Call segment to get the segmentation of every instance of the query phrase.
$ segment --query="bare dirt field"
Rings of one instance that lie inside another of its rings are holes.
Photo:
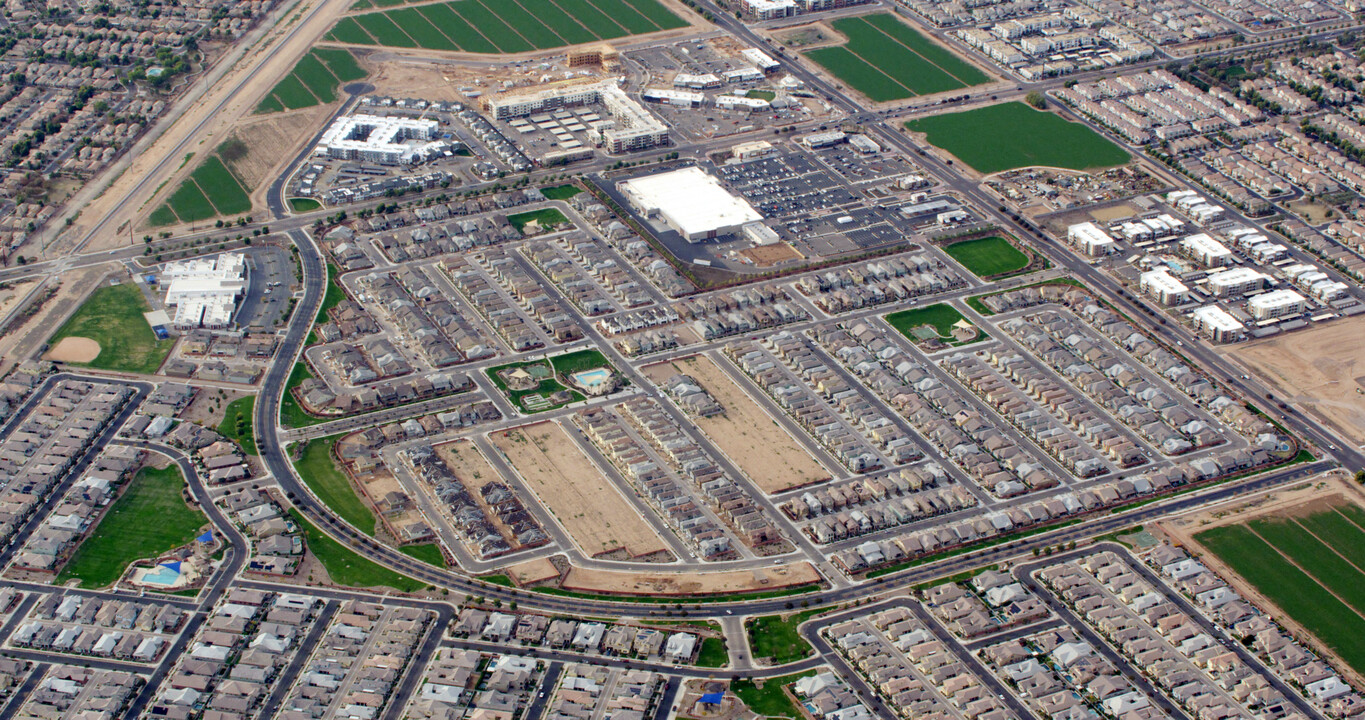
[[[694,418],[695,423],[752,481],[763,492],[771,494],[831,478],[831,473],[806,451],[751,398],[707,357],[698,355],[645,368],[645,373],[658,383],[676,372],[689,375],[711,394],[724,409],[724,413],[704,418]]]
[[[1246,364],[1290,401],[1307,408],[1357,444],[1365,443],[1365,316],[1333,322],[1323,327],[1294,333],[1290,335],[1241,345],[1227,351],[1227,355]]]
[[[787,261],[804,259],[802,255],[788,244],[778,243],[773,245],[759,246],[744,250],[740,254],[749,259],[758,267],[769,267]]]
[[[1333,470],[1287,488],[1205,508],[1197,512],[1159,522],[1154,528],[1173,542],[1190,550],[1234,588],[1237,593],[1252,600],[1258,607],[1270,609],[1275,619],[1299,639],[1330,659],[1333,668],[1344,674],[1351,683],[1357,686],[1365,684],[1365,679],[1300,624],[1296,622],[1218,558],[1194,539],[1194,535],[1212,528],[1264,519],[1303,517],[1336,506],[1351,504],[1365,507],[1365,493],[1343,473]]]
[[[33,280],[22,280],[10,284],[4,289],[0,291],[0,318],[5,318],[15,307],[21,301],[32,291],[37,281]]]
[[[1121,203],[1113,206],[1093,210],[1088,213],[1095,220],[1101,222],[1108,222],[1126,219],[1138,214],[1137,210],[1131,205],[1127,203]]]
[[[227,405],[235,400],[254,393],[211,387],[205,387],[200,390],[188,407],[181,413],[181,418],[188,421],[197,423],[206,427],[215,428],[223,421]]]
[[[366,64],[373,74],[365,81],[375,87],[375,94],[419,97],[433,101],[458,101],[463,99],[457,88],[456,82],[469,82],[469,78],[460,69],[407,59],[399,55],[380,51],[370,55]]]
[[[257,119],[252,116],[236,126],[231,138],[239,140],[247,147],[246,156],[228,162],[230,168],[244,184],[249,192],[266,187],[269,180],[279,173],[279,166],[293,158],[298,146],[330,112],[332,106],[316,106],[295,111],[270,114]]]
[[[59,341],[46,355],[48,359],[59,362],[76,363],[90,363],[99,355],[101,348],[97,341],[82,337],[66,337]]]
[[[624,549],[629,557],[636,558],[667,550],[667,546],[607,478],[592,463],[558,424],[547,421],[491,435],[492,442],[501,451],[537,496],[544,507],[548,508],[580,548],[591,558]]]
[[[572,567],[562,583],[563,588],[582,592],[670,595],[703,595],[760,591],[810,584],[820,581],[819,573],[808,562],[800,561],[789,565],[751,570],[741,570],[717,572],[686,572],[680,573],[612,571]]]
[[[559,578],[560,572],[548,558],[537,558],[504,568],[508,576],[519,586],[538,583]]]

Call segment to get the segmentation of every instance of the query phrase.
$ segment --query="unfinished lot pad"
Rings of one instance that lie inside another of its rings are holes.
[[[1290,402],[1307,407],[1356,444],[1365,443],[1365,316],[1333,322],[1318,328],[1242,345],[1228,351],[1229,355],[1243,362],[1269,383]]]
[[[800,561],[788,565],[761,569],[717,572],[652,573],[571,568],[561,585],[564,589],[590,593],[679,596],[729,594],[776,590],[818,583],[823,579],[808,562]]]
[[[770,494],[828,479],[832,475],[807,452],[741,388],[706,356],[693,356],[671,362],[654,365],[644,370],[657,385],[677,372],[693,377],[724,409],[723,413],[707,417],[694,417],[693,421],[750,479],[762,491]]]
[[[665,543],[604,475],[595,467],[561,427],[553,422],[544,422],[493,434],[491,440],[583,551],[591,557],[612,556],[622,559],[633,559],[668,552]]]

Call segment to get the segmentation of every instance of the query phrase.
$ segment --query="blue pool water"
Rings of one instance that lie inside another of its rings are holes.
[[[179,572],[163,566],[158,566],[155,572],[147,573],[142,576],[141,582],[153,585],[170,586],[176,583],[180,576]]]

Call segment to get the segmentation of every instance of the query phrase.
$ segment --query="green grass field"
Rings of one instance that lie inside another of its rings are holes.
[[[321,209],[322,205],[317,200],[309,198],[296,197],[294,198],[289,198],[288,201],[291,210],[295,212],[309,212]]]
[[[528,226],[533,222],[539,223],[541,229],[536,234],[552,230],[556,225],[569,222],[566,216],[559,210],[555,208],[545,208],[543,209],[510,215],[506,218],[516,229],[524,235],[528,235]]]
[[[695,664],[700,667],[718,668],[725,667],[729,662],[728,649],[724,638],[718,637],[702,637]]]
[[[925,325],[932,326],[938,333],[941,339],[950,344],[958,344],[952,340],[952,326],[959,321],[965,319],[958,310],[947,304],[940,303],[919,308],[891,313],[883,317],[889,324],[904,336],[914,342],[919,341],[912,332],[915,328]],[[978,339],[985,336],[979,334]]]
[[[730,682],[730,690],[754,712],[761,717],[801,718],[805,717],[784,690],[785,687],[804,677],[814,675],[817,670],[809,670],[802,673],[756,681],[745,678]],[[757,686],[760,681],[763,687]]]
[[[332,511],[365,534],[373,536],[376,524],[375,516],[360,498],[347,477],[336,465],[331,452],[339,436],[310,440],[301,450],[299,460],[295,462],[295,467],[308,488]]]
[[[377,564],[365,558],[323,533],[308,521],[292,507],[289,511],[293,520],[303,531],[308,549],[327,571],[333,582],[349,587],[374,587],[387,586],[403,592],[414,592],[425,587],[423,583]]]
[[[550,357],[551,365],[556,373],[568,375],[597,368],[612,368],[611,364],[599,350],[587,349]]]
[[[445,559],[439,545],[432,543],[408,545],[399,548],[400,552],[426,563],[442,569],[447,567]]]
[[[82,587],[92,588],[105,587],[117,581],[133,561],[152,558],[193,541],[207,521],[200,511],[191,509],[184,501],[181,494],[186,482],[177,466],[161,469],[145,468],[138,472],[122,495],[118,497],[89,537],[82,543],[56,579],[58,586],[72,579],[79,579]]]
[[[225,437],[239,442],[244,452],[253,456],[258,454],[254,439],[253,424],[255,396],[249,395],[234,400],[225,407],[224,420],[218,425],[218,432]]]
[[[304,381],[314,377],[304,361],[299,360],[292,369],[286,384],[286,390],[281,399],[280,408],[280,423],[287,428],[296,428],[305,427],[327,421],[329,418],[316,417],[306,412],[296,399],[292,391]]]
[[[877,103],[959,89],[988,82],[990,78],[976,67],[955,55],[888,13],[875,13],[870,15],[840,18],[830,25],[848,39],[847,43],[808,51],[804,54],[851,87]]]
[[[784,664],[807,657],[814,653],[814,649],[797,633],[797,626],[815,615],[829,610],[819,609],[794,613],[785,617],[777,615],[754,617],[746,621],[745,626],[753,656],[757,658],[768,657],[772,659],[773,664]]]
[[[70,364],[106,370],[148,374],[156,372],[174,346],[174,340],[158,340],[143,316],[150,308],[140,289],[133,282],[125,282],[115,286],[105,286],[97,289],[57,331],[47,342],[54,346],[65,337],[80,337],[92,339],[100,345],[100,352],[91,362]]]
[[[187,177],[170,197],[148,217],[148,224],[152,227],[174,224],[178,221],[184,223],[197,222],[217,217],[243,214],[251,210],[250,189],[235,177],[216,151],[207,156],[199,166]]]
[[[365,78],[368,73],[360,67],[352,53],[343,48],[313,48],[297,62],[294,68],[271,89],[255,108],[256,115],[304,108],[335,102],[338,97],[337,90],[342,84]],[[331,32],[347,39],[340,41],[361,44],[373,44],[371,36],[350,18],[346,18],[345,28],[339,25]]]
[[[325,36],[326,40],[357,45],[378,45],[493,54],[517,53],[680,28],[688,24],[655,0],[453,0],[444,3],[381,10],[342,18]],[[369,0],[368,5],[380,7],[402,1]],[[367,9],[358,2],[352,9]]]
[[[1299,517],[1267,519],[1209,529],[1194,537],[1295,621],[1308,630],[1358,672],[1365,671],[1365,646],[1357,640],[1365,635],[1365,545],[1365,512],[1352,505],[1341,505]]]
[[[553,366],[549,376],[541,380],[535,388],[524,390],[512,390],[498,374],[501,370],[519,367],[528,367],[538,365],[545,365],[544,361],[534,361],[522,363],[514,363],[486,369],[485,373],[514,405],[527,414],[547,411],[583,399],[581,394],[566,387],[553,378]],[[522,401],[529,396],[538,394],[547,399],[552,394],[561,390],[568,390],[571,396],[569,402],[533,408],[527,407]]]
[[[953,243],[944,247],[944,251],[978,277],[985,278],[1011,273],[1029,266],[1030,258],[1002,237],[987,237]]]
[[[582,188],[573,184],[566,184],[562,185],[539,188],[541,192],[547,199],[556,200],[567,200],[583,192]]]
[[[928,142],[952,154],[978,172],[989,174],[1022,167],[1039,166],[1084,170],[1122,165],[1130,160],[1129,153],[1083,124],[1070,122],[1055,113],[1037,110],[1020,102],[1009,102],[961,112],[942,114],[909,121],[906,125],[911,131],[926,133]]]
[[[329,311],[341,302],[346,299],[346,295],[338,280],[340,272],[337,267],[329,263],[327,267],[328,280],[324,297],[314,321],[314,326],[327,322]],[[318,341],[314,332],[310,332],[308,344],[313,344]]]

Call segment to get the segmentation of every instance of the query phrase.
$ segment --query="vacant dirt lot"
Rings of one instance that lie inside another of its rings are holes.
[[[508,566],[505,570],[509,577],[520,586],[538,583],[559,578],[560,572],[548,558],[539,558]]]
[[[0,336],[0,364],[25,360],[35,353],[71,313],[77,309],[90,288],[100,284],[109,270],[109,266],[95,266],[87,268],[68,271],[57,280],[58,288],[55,295],[48,299],[34,315],[11,332]]]
[[[666,550],[667,546],[607,478],[589,460],[559,425],[553,422],[544,422],[490,436],[493,444],[506,455],[509,461],[582,550],[591,557],[624,549],[630,557],[635,558]]]
[[[774,245],[758,246],[744,250],[740,254],[748,258],[758,267],[769,267],[787,261],[803,259],[802,255],[792,247],[784,243],[779,243]]]
[[[748,592],[776,589],[813,583],[820,580],[819,573],[808,563],[803,561],[783,566],[759,569],[716,572],[711,573],[701,572],[668,573],[660,572],[629,572],[571,568],[562,584],[564,588],[584,592],[673,595],[693,595]]]
[[[1307,408],[1357,444],[1365,443],[1365,316],[1336,321],[1323,327],[1276,338],[1245,344],[1229,350],[1227,354],[1251,367],[1289,401]]]
[[[807,452],[751,398],[708,358],[700,355],[648,367],[645,372],[657,383],[677,372],[691,376],[717,400],[724,409],[722,414],[706,418],[694,418],[696,425],[765,493],[775,493],[830,478],[831,474]]]
[[[293,158],[298,145],[305,139],[305,135],[312,132],[330,112],[330,106],[318,106],[290,112],[278,113],[258,117],[252,116],[238,125],[231,136],[246,145],[247,153],[243,158],[230,160],[228,164],[250,193],[265,187],[274,176],[279,166]]]

